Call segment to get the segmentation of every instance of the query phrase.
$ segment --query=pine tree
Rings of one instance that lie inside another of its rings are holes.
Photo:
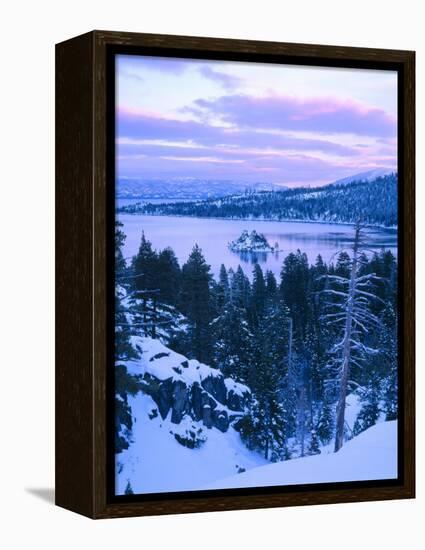
[[[305,456],[307,448],[308,435],[311,429],[313,410],[313,405],[311,397],[311,367],[308,356],[304,347],[301,352],[294,353],[291,364],[291,371],[288,382],[288,389],[292,393],[291,406],[292,416],[295,417],[294,433],[299,447],[299,452],[301,457]]]
[[[284,370],[282,381],[281,399],[284,406],[286,416],[287,432],[288,436],[292,436],[295,434],[297,425],[297,354],[294,348],[294,338],[293,321],[288,310],[288,316],[283,325],[287,337],[287,343],[286,366]]]
[[[115,360],[124,361],[135,357],[136,354],[130,343],[131,329],[131,324],[127,315],[128,309],[123,303],[123,299],[127,296],[130,286],[128,272],[122,251],[122,248],[125,242],[126,236],[122,230],[123,224],[117,221],[115,225],[115,319]]]
[[[231,377],[240,382],[244,383],[248,382],[251,360],[252,340],[253,336],[249,328],[245,310],[237,306],[231,299],[223,308],[219,316],[213,322],[211,326],[212,332],[214,339],[213,360],[215,365],[221,370],[226,377]]]
[[[308,449],[308,455],[313,455],[320,454],[320,450],[319,439],[318,435],[315,429],[312,429],[311,432],[310,437],[310,441]]]
[[[325,274],[326,272],[326,266],[320,253],[316,258],[315,265],[314,264],[315,273],[315,277],[319,277]]]
[[[211,280],[210,267],[206,262],[201,250],[197,244],[193,248],[188,260],[182,267],[182,276],[180,301],[180,308],[187,317],[189,322],[189,337],[191,344],[192,356],[201,361],[209,363],[211,356],[211,332],[210,328],[211,314],[211,303],[210,286]]]
[[[274,296],[277,292],[277,283],[276,278],[273,272],[267,269],[265,278],[266,282],[266,289],[267,297],[270,298]]]
[[[379,383],[377,379],[370,381],[367,387],[362,393],[361,400],[362,406],[353,427],[353,433],[355,436],[372,426],[376,424],[380,414],[380,400]]]
[[[385,415],[385,420],[395,420],[398,415],[398,356],[397,333],[397,317],[393,307],[390,302],[383,311],[380,318],[381,322],[378,341],[378,348],[380,352],[376,358],[376,364],[379,361],[380,392],[382,401],[382,409]]]
[[[155,251],[153,250],[152,245],[146,238],[144,232],[142,232],[141,241],[137,255],[133,257],[132,266],[134,281],[134,288],[138,290],[152,290],[157,289],[158,267],[158,257]]]
[[[125,242],[126,236],[122,229],[123,228],[123,224],[117,220],[115,222],[115,274],[116,278],[122,280],[126,277],[127,273],[127,268],[125,259],[122,252],[122,248]]]
[[[115,293],[115,452],[119,453],[123,450],[128,448],[131,435],[132,423],[132,417],[127,398],[128,393],[135,393],[139,390],[136,379],[128,374],[125,361],[136,357],[137,355],[131,344],[130,338],[132,334],[128,308],[122,303],[128,292],[128,283],[126,267],[122,252],[122,247],[125,241],[125,234],[121,231],[122,224],[117,223],[115,227],[115,264],[116,270]]]
[[[290,253],[284,260],[281,275],[280,289],[282,297],[290,312],[294,325],[294,331],[298,342],[302,341],[305,335],[305,330],[309,313],[308,295],[309,287],[309,269],[307,255],[297,250],[296,254]]]
[[[333,436],[334,432],[334,409],[329,403],[325,402],[322,407],[316,429],[317,436],[323,445],[329,444]]]
[[[383,411],[385,414],[385,420],[389,421],[397,419],[398,415],[398,388],[397,373],[397,369],[395,366],[394,370],[389,377],[385,382],[383,409]]]
[[[177,305],[179,296],[181,277],[181,270],[176,256],[172,248],[168,247],[158,253],[156,265],[157,278],[156,279],[155,285],[159,290],[159,301],[172,305]]]
[[[229,277],[226,269],[224,265],[225,264],[221,264],[219,275],[219,280],[217,284],[216,290],[217,300],[217,307],[220,311],[229,299],[230,288],[229,283]]]
[[[292,457],[292,453],[290,449],[286,443],[285,443],[283,447],[282,458],[283,461],[290,460]]]
[[[115,360],[125,361],[134,358],[136,355],[135,349],[131,346],[130,338],[134,330],[132,330],[132,324],[127,314],[128,309],[123,303],[123,299],[125,295],[125,290],[120,286],[116,286],[115,291]]]
[[[395,311],[397,308],[397,268],[396,261],[391,251],[383,250],[378,253],[375,253],[369,262],[364,262],[361,267],[360,274],[366,274],[373,273],[380,278],[375,283],[375,293],[381,300],[373,302],[373,312],[377,315],[381,314],[383,310],[386,306],[391,306]]]
[[[280,301],[276,304],[269,303],[266,307],[264,315],[260,322],[254,339],[253,362],[248,383],[254,395],[250,409],[238,425],[242,438],[247,444],[249,448],[256,449],[264,453],[265,458],[274,461],[281,460],[283,457],[288,428],[286,411],[282,399],[282,381],[286,374],[288,349],[287,331],[288,309]]]
[[[323,298],[321,292],[325,289],[327,282],[326,276],[328,272],[328,266],[324,263],[321,255],[319,254],[316,259],[315,265],[310,268],[311,290],[312,294],[311,298],[313,302],[313,306],[315,309],[315,317],[317,320],[320,316],[320,310],[323,302]]]
[[[257,262],[254,267],[253,274],[253,281],[251,291],[251,307],[250,305],[251,316],[253,323],[257,325],[263,314],[264,309],[265,305],[266,295],[266,285],[261,267]]]
[[[338,256],[337,262],[335,268],[335,274],[342,277],[348,278],[350,275],[352,263],[351,259],[349,255],[346,251],[342,251]]]
[[[308,366],[308,378],[306,381],[309,387],[310,399],[318,402],[324,393],[325,372],[325,356],[323,354],[318,332],[316,332],[313,321],[307,326],[306,335],[302,348],[303,355]]]
[[[126,488],[124,494],[126,495],[130,495],[134,494],[134,493],[131,486],[129,479],[127,482]]]
[[[283,406],[277,397],[272,397],[272,392],[265,393],[267,394],[262,393],[253,398],[249,412],[240,420],[236,426],[240,433],[242,439],[247,445],[249,449],[256,450],[262,452],[265,458],[274,462],[282,460],[284,453],[285,431],[285,411]],[[260,372],[259,376],[268,375]]]
[[[239,265],[235,273],[233,273],[230,282],[230,286],[231,300],[239,307],[244,309],[248,312],[250,307],[251,297],[251,286],[248,278],[245,274],[243,270],[240,265]],[[230,275],[230,269],[229,272]]]

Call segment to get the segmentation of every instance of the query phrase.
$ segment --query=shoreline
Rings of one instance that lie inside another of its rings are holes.
[[[208,216],[192,216],[177,214],[153,214],[142,212],[128,212],[115,209],[116,216],[124,215],[157,217],[182,218],[210,220],[233,221],[260,222],[293,223],[299,223],[322,224],[340,226],[338,225],[353,227],[356,222],[344,222],[321,220],[289,219],[263,218],[239,218]],[[387,226],[376,224],[366,224],[365,227],[385,230],[397,233],[398,231],[398,226]]]

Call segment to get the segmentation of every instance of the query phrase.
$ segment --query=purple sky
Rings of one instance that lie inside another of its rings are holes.
[[[321,68],[228,62],[184,60],[135,56],[119,56],[117,63],[117,172],[118,178],[163,178],[186,177],[271,182],[292,186],[325,184],[345,176],[379,167],[396,169],[397,127],[396,113],[397,93],[396,72]]]

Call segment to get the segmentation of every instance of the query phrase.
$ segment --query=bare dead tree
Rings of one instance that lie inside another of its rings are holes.
[[[378,319],[370,310],[370,302],[374,300],[380,300],[373,292],[373,282],[380,279],[374,274],[359,275],[359,269],[361,262],[360,256],[366,241],[362,232],[364,228],[359,221],[355,227],[355,233],[353,247],[353,252],[349,277],[334,275],[325,275],[334,288],[327,288],[322,291],[325,295],[334,297],[338,300],[324,305],[332,310],[323,316],[325,321],[330,324],[340,326],[342,338],[332,349],[333,361],[331,366],[338,386],[338,398],[336,410],[336,427],[334,452],[336,452],[343,446],[344,438],[345,413],[347,392],[350,384],[350,366],[355,365],[361,367],[367,356],[377,352],[363,343],[365,337],[372,325],[378,324]]]

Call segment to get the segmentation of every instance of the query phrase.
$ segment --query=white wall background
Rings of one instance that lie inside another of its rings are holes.
[[[1,280],[0,287],[0,351],[1,355],[0,400],[0,462],[0,544],[5,548],[73,549],[90,547],[124,549],[129,547],[203,549],[256,548],[374,549],[419,548],[423,539],[424,483],[423,421],[425,408],[423,363],[424,349],[419,340],[418,359],[418,500],[269,510],[116,520],[94,522],[55,507],[48,501],[54,482],[54,85],[54,43],[95,28],[99,29],[392,48],[417,50],[418,190],[418,282],[425,280],[425,268],[421,244],[425,238],[424,127],[424,31],[420,0],[384,1],[299,0],[291,2],[267,0],[253,3],[246,0],[156,0],[146,1],[122,0],[16,1],[1,6],[0,125],[1,154],[0,189]],[[424,285],[418,285],[418,339],[424,336]]]

